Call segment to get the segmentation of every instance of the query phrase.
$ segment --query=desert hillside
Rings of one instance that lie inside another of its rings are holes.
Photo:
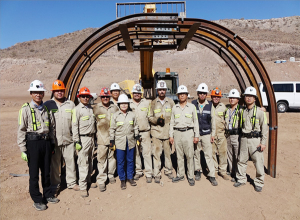
[[[72,53],[80,44],[85,39],[91,34],[97,30],[97,28],[90,28],[47,39],[30,41],[17,44],[8,48],[0,50],[1,57],[0,62],[0,71],[1,77],[0,82],[1,90],[5,90],[10,94],[14,94],[16,85],[22,91],[26,92],[28,86],[31,81],[35,79],[41,79],[45,83],[47,88],[50,89],[52,83],[58,76],[63,66]],[[275,64],[273,60],[282,59],[289,60],[290,56],[300,60],[300,16],[292,16],[294,17],[277,18],[265,20],[253,20],[237,19],[217,20],[215,22],[233,31],[243,38],[253,49],[263,62],[270,76],[271,80],[294,80],[299,79],[299,63],[293,63],[289,62],[281,64]],[[166,67],[170,67],[172,71],[178,72],[180,76],[180,84],[185,84],[192,92],[200,82],[205,82],[211,87],[219,86],[226,92],[233,87],[237,87],[237,83],[229,67],[216,54],[205,47],[195,43],[191,42],[188,46],[187,50],[181,52],[173,51],[160,51],[154,53],[154,69],[157,71],[163,71]],[[132,54],[125,52],[119,52],[115,47],[110,49],[96,61],[86,74],[82,84],[89,87],[92,91],[96,92],[103,86],[107,86],[114,82],[119,82],[126,79],[129,79],[137,81],[140,70],[139,61],[139,51]]]

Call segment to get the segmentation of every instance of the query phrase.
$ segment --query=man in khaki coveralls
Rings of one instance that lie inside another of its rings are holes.
[[[79,187],[76,183],[75,155],[75,149],[73,140],[72,135],[72,124],[71,120],[72,110],[75,106],[73,102],[65,98],[65,87],[63,82],[59,80],[55,80],[52,86],[53,98],[45,102],[45,106],[53,112],[55,121],[56,131],[56,140],[55,153],[52,157],[51,162],[51,170],[50,175],[52,187],[56,189],[54,195],[57,196],[59,192],[60,188],[61,178],[60,179],[61,171],[61,161],[63,158],[65,162],[66,172],[66,180],[68,189],[72,189],[78,192]]]
[[[208,179],[214,187],[218,185],[218,184],[215,178],[215,169],[213,160],[212,155],[212,143],[214,142],[214,138],[216,129],[215,124],[214,108],[211,102],[207,101],[206,98],[208,91],[208,86],[204,83],[200,83],[197,89],[198,99],[191,102],[195,105],[197,111],[197,115],[199,124],[199,128],[200,136],[199,141],[197,145],[197,148],[194,153],[195,175],[195,180],[199,181],[201,178],[201,174],[202,170],[200,160],[200,154],[201,146],[204,153],[207,166],[209,171],[208,175]]]
[[[170,124],[170,143],[175,144],[175,148],[177,153],[177,161],[178,165],[177,170],[177,176],[171,181],[175,183],[184,180],[185,167],[184,166],[184,154],[187,159],[187,173],[188,181],[190,186],[195,186],[194,175],[194,163],[193,159],[194,151],[194,144],[197,144],[199,141],[199,128],[197,115],[195,106],[192,104],[187,102],[188,92],[187,87],[183,85],[178,87],[177,96],[178,94],[179,103],[172,108],[172,112]]]
[[[239,146],[239,141],[240,143],[239,136],[239,111],[240,107],[238,103],[240,98],[240,93],[235,89],[231,89],[228,96],[229,99],[230,107],[226,109],[225,116],[225,133],[227,140],[227,147],[228,165],[229,173],[230,171],[232,177],[231,182],[235,182],[236,175],[237,169],[237,162]]]
[[[47,109],[43,102],[44,93],[46,90],[43,83],[38,80],[34,80],[30,85],[29,91],[32,99],[30,103],[25,103],[20,110],[18,120],[17,142],[21,152],[21,158],[28,163],[29,173],[29,192],[31,197],[34,202],[33,206],[37,211],[42,211],[47,209],[44,199],[49,203],[58,203],[59,199],[55,198],[51,190],[50,173],[51,156],[53,155],[55,146],[55,125],[52,112]],[[39,189],[39,172],[40,172],[43,191],[43,195]]]
[[[261,192],[264,185],[264,159],[263,152],[266,148],[266,144],[268,131],[267,118],[265,113],[259,108],[255,105],[256,97],[256,89],[253,87],[247,87],[244,94],[245,96],[244,100],[246,104],[246,108],[240,110],[241,118],[240,124],[242,131],[241,141],[240,148],[240,152],[238,160],[238,166],[237,181],[234,185],[235,187],[239,187],[246,184],[247,179],[246,174],[247,164],[249,156],[250,156],[256,168],[256,177],[254,180],[255,187],[255,191]]]
[[[224,114],[226,110],[226,106],[222,103],[221,104],[220,100],[222,96],[221,91],[218,87],[213,90],[212,90],[211,94],[212,102],[214,107],[215,115],[216,130],[216,134],[214,138],[214,142],[212,143],[213,155],[214,164],[216,173],[215,176],[220,175],[224,180],[228,180],[230,179],[228,175],[226,174],[227,168],[227,141],[225,137],[225,123]],[[218,154],[218,159],[217,157]],[[219,158],[219,163],[218,161]]]
[[[141,150],[144,159],[145,173],[147,183],[152,183],[152,166],[151,149],[150,126],[148,119],[148,114],[150,106],[150,101],[141,98],[142,94],[142,89],[139,84],[135,84],[132,90],[133,98],[130,102],[130,107],[135,114],[136,115],[137,123],[139,127],[139,134],[142,138],[142,142],[138,145],[136,145],[136,149],[135,153],[136,159],[135,166],[135,171],[136,173],[134,177],[135,180],[139,180],[139,178],[143,176],[141,157],[140,156]]]
[[[158,81],[156,89],[158,93],[158,97],[152,101],[149,113],[149,120],[151,124],[151,131],[152,139],[154,147],[153,152],[154,160],[154,171],[155,183],[160,183],[161,174],[160,170],[161,166],[161,162],[160,157],[162,153],[162,150],[164,150],[165,160],[165,168],[164,173],[168,176],[169,180],[173,178],[172,170],[171,153],[171,149],[169,139],[169,125],[171,117],[171,113],[172,109],[175,104],[173,100],[165,96],[167,88],[166,82],[161,80],[162,81]]]
[[[97,185],[91,183],[92,161],[92,156],[95,145],[94,140],[94,136],[96,132],[95,119],[91,105],[89,103],[89,99],[92,98],[89,88],[84,87],[79,90],[79,94],[76,96],[80,99],[80,103],[73,109],[72,114],[72,125],[73,139],[75,143],[76,150],[78,150],[78,158],[79,180],[79,185],[82,197],[88,197],[88,184],[91,188],[95,188]]]
[[[97,177],[97,183],[99,184],[99,188],[100,192],[106,191],[106,187],[105,183],[108,177],[111,184],[116,183],[114,175],[116,168],[116,160],[114,156],[114,151],[109,148],[110,141],[109,136],[110,120],[113,114],[119,110],[118,107],[111,102],[110,101],[111,94],[108,88],[105,87],[101,89],[100,95],[101,102],[94,106],[93,111],[97,121],[97,141],[98,147],[97,151],[98,169],[99,173]]]

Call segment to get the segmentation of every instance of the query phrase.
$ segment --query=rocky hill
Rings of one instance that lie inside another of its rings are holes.
[[[0,81],[1,91],[5,90],[11,95],[14,93],[16,85],[21,91],[26,91],[30,81],[37,79],[43,80],[50,89],[52,81],[56,79],[63,66],[74,50],[91,34],[97,30],[97,28],[89,28],[82,30],[47,39],[30,41],[17,44],[9,48],[0,50],[0,71],[1,77]],[[263,20],[253,20],[237,19],[219,20],[214,22],[226,27],[241,36],[253,49],[258,55],[263,62],[272,80],[299,80],[299,63],[294,63],[274,64],[273,60],[280,59],[284,59],[288,60],[291,56],[296,57],[296,61],[300,59],[300,16],[289,17]],[[226,91],[238,85],[229,67],[215,54],[207,48],[195,43],[189,43],[187,50],[181,52],[173,51],[160,51],[154,53],[154,69],[158,71],[163,71],[166,67],[170,67],[172,71],[178,72],[180,76],[180,83],[187,85],[190,90],[195,90],[196,86],[201,82],[206,82],[210,87],[219,86]],[[138,75],[140,71],[139,60],[139,51],[132,54],[125,52],[120,52],[114,47],[109,50],[96,61],[87,73],[81,85],[89,86],[93,91],[100,90],[99,87],[110,85],[113,82],[118,82],[127,79],[138,80]]]

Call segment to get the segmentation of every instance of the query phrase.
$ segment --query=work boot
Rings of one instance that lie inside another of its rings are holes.
[[[218,184],[215,178],[216,177],[208,177],[209,180],[213,186],[217,186]]]
[[[50,197],[46,199],[48,203],[56,204],[57,203],[60,201],[59,199],[53,196],[54,197]]]
[[[136,186],[138,184],[132,179],[128,179],[128,183],[129,182],[131,186]]]
[[[184,176],[179,177],[177,176],[171,180],[173,181],[171,182],[176,183],[180,181],[183,181],[184,180]]]
[[[99,188],[100,192],[104,192],[106,189],[106,185],[104,184],[99,184]]]
[[[236,182],[232,185],[235,187],[237,187],[237,188],[245,185],[245,183]]]
[[[146,177],[146,183],[152,183],[152,177]]]
[[[125,180],[121,180],[121,189],[124,190],[126,189],[126,181]]]
[[[116,183],[116,179],[114,177],[110,177],[112,178],[109,178],[109,182],[112,184]]]
[[[262,187],[258,186],[255,186],[255,191],[258,192],[262,192]]]
[[[166,174],[165,172],[165,174],[169,179],[173,179],[174,178],[173,173]]]
[[[68,189],[73,189],[75,191],[79,191],[80,189],[79,185],[76,184],[71,188]]]
[[[198,170],[196,170],[195,173],[195,179],[196,181],[200,181],[201,177],[201,172]]]
[[[188,182],[190,186],[194,186],[195,184],[195,180],[193,178],[189,179],[188,177]]]
[[[36,210],[41,211],[48,209],[47,208],[47,206],[45,204],[41,203],[34,203],[33,206]]]
[[[137,174],[134,176],[134,180],[140,180],[138,179],[144,176],[143,172],[142,174]]]
[[[156,176],[155,179],[155,183],[158,183],[159,185],[160,181],[160,176]]]
[[[233,176],[231,179],[231,182],[236,182],[236,180]]]
[[[230,177],[226,174],[220,173],[219,175],[225,180],[230,180]]]
[[[81,197],[83,197],[84,198],[89,196],[87,190],[80,190],[81,192]]]

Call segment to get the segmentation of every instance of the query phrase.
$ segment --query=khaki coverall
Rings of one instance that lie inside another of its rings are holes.
[[[92,158],[94,147],[95,147],[94,138],[95,132],[96,134],[95,118],[92,107],[89,105],[86,106],[80,103],[73,109],[72,119],[72,123],[73,141],[76,142],[81,142],[82,149],[78,153],[78,158],[79,180],[79,184],[80,190],[87,190],[87,183],[91,183],[92,162]]]
[[[224,114],[226,110],[226,106],[222,103],[217,103],[219,104],[215,107],[215,113],[216,133],[213,145],[212,143],[213,153],[213,157],[215,169],[215,171],[221,174],[222,175],[226,175],[227,165],[227,141],[225,137],[225,123]],[[217,157],[217,153],[219,157],[219,161],[218,163]]]
[[[240,110],[242,122],[240,122],[242,129],[242,133],[249,133],[253,131],[261,132],[261,138],[247,138],[242,136],[240,146],[240,153],[238,159],[238,171],[237,176],[238,182],[242,183],[246,183],[247,179],[246,174],[247,162],[250,156],[256,168],[256,177],[254,181],[255,186],[264,187],[264,178],[265,174],[264,169],[264,159],[263,152],[258,152],[252,153],[258,148],[259,144],[266,145],[267,138],[268,132],[267,118],[265,114],[258,106],[254,123],[254,130],[253,127],[253,120],[254,106],[252,109],[248,109]]]
[[[197,148],[194,152],[194,157],[195,171],[200,170],[201,173],[202,171],[200,155],[200,151],[202,147],[202,149],[204,153],[207,166],[209,171],[208,176],[211,177],[215,177],[215,169],[213,160],[212,155],[212,149],[211,136],[215,136],[216,128],[215,122],[214,109],[213,105],[212,104],[211,111],[211,134],[202,136],[200,135],[199,139],[199,143],[197,144]],[[198,99],[197,101],[199,108],[200,114],[202,114],[204,106],[208,104],[209,104],[207,100],[206,99],[201,108],[201,104],[200,106]],[[200,125],[199,124],[199,129],[201,129]]]
[[[237,168],[237,162],[239,146],[239,134],[235,134],[229,135],[231,134],[226,134],[227,140],[227,149],[228,165],[229,171],[232,175],[234,177],[236,176]],[[232,128],[233,129],[237,130],[239,129],[240,115],[236,107],[232,112],[231,108],[230,108],[226,111],[225,116],[225,122],[226,130],[229,130],[230,123]],[[234,120],[235,115],[236,115],[236,119]]]
[[[53,112],[55,121],[56,131],[56,140],[55,153],[52,157],[51,162],[51,173],[50,171],[51,184],[55,186],[60,185],[61,181],[60,177],[61,173],[61,161],[63,156],[66,166],[66,180],[68,188],[73,188],[76,183],[76,179],[75,158],[74,160],[75,153],[75,149],[73,140],[72,135],[72,123],[71,119],[72,113],[72,109],[76,106],[72,101],[65,99],[65,101],[61,104],[55,101],[54,98],[44,103],[46,107]]]
[[[180,177],[184,176],[185,171],[184,166],[184,154],[187,159],[187,173],[188,179],[194,179],[194,163],[193,159],[194,153],[194,138],[199,138],[199,126],[197,116],[196,109],[194,105],[190,103],[186,103],[186,105],[182,108],[179,103],[172,108],[172,112],[170,124],[170,129],[169,136],[174,138],[174,143],[177,154],[177,161],[178,165],[177,170],[177,176]],[[188,130],[183,131],[187,128]]]
[[[109,149],[110,139],[109,129],[110,127],[110,121],[113,114],[119,110],[117,106],[110,102],[110,106],[107,108],[101,103],[94,106],[93,111],[97,121],[97,140],[98,148],[97,152],[98,168],[99,173],[97,177],[97,184],[105,184],[107,178],[114,178],[114,174],[116,169],[116,160],[114,156],[114,151]]]
[[[169,129],[172,109],[175,104],[173,100],[167,97],[165,97],[163,106],[161,103],[158,96],[156,99],[151,102],[151,106],[149,112],[149,120],[151,124],[151,131],[152,139],[154,147],[153,151],[154,161],[154,177],[161,177],[160,167],[161,169],[161,162],[160,157],[162,153],[162,150],[164,150],[165,160],[165,168],[164,173],[167,175],[172,173],[171,150],[169,139]],[[162,116],[163,116],[165,120],[165,124],[162,128],[160,125],[157,125],[157,119]]]
[[[137,145],[136,144],[135,159],[136,159],[135,166],[136,166],[135,170],[136,174],[142,175],[143,173],[142,168],[142,164],[140,155],[141,151],[144,159],[145,173],[146,178],[147,177],[152,177],[152,167],[151,148],[150,127],[149,121],[148,118],[148,114],[150,106],[150,101],[149,101],[145,99],[140,99],[142,100],[138,103],[132,100],[130,102],[130,107],[135,114],[136,115],[137,123],[139,127],[139,135],[141,135],[142,141],[139,146]]]

